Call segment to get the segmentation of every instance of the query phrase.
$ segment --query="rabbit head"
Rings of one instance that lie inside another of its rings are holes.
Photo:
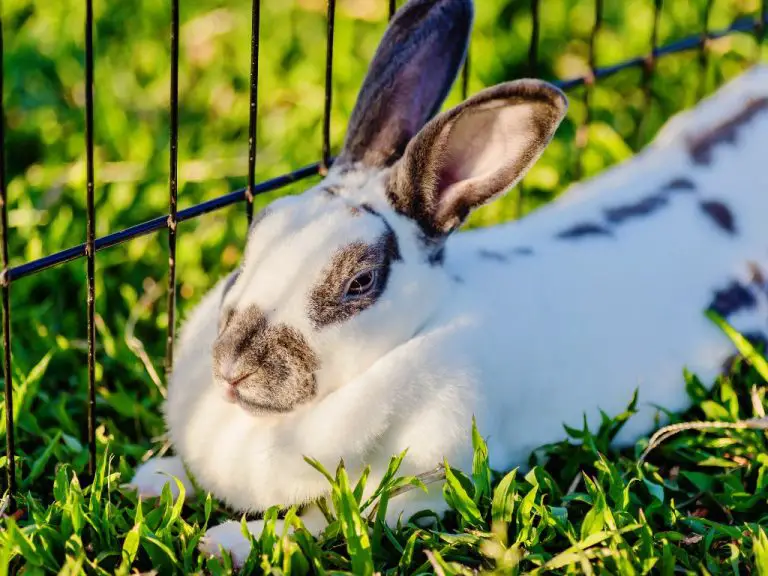
[[[414,0],[406,4],[393,19],[375,55],[353,111],[342,152],[322,182],[300,195],[281,198],[270,204],[253,220],[241,268],[226,284],[220,307],[219,332],[213,347],[214,377],[228,398],[255,414],[285,413],[316,401],[365,371],[376,360],[420,332],[443,305],[452,281],[441,263],[446,238],[461,225],[472,209],[493,199],[512,187],[541,154],[565,114],[568,102],[558,89],[542,81],[524,80],[505,83],[483,91],[454,108],[431,119],[442,104],[465,57],[472,20],[471,0]]]

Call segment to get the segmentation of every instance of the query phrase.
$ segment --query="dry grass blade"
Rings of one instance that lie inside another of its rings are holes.
[[[757,429],[768,430],[768,419],[764,416],[733,422],[718,421],[708,422],[692,422],[669,425],[662,428],[653,434],[650,439],[648,447],[643,452],[638,460],[638,464],[642,464],[651,452],[669,438],[681,432],[691,430],[707,431],[711,430],[734,429]]]
[[[424,485],[432,484],[440,481],[445,480],[445,471],[443,466],[439,465],[435,469],[418,475],[415,477],[420,480]],[[390,495],[390,498],[397,496],[415,489],[418,487],[409,484],[409,485],[402,486],[392,491]]]
[[[164,399],[166,398],[166,389],[152,363],[145,349],[143,344],[134,334],[136,325],[141,314],[152,306],[164,293],[163,286],[156,282],[150,280],[150,285],[136,304],[131,311],[125,330],[125,341],[130,350],[140,359],[156,387]]]

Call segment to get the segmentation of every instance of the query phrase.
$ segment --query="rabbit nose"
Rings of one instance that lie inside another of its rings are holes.
[[[237,370],[235,362],[229,361],[219,368],[219,377],[227,384],[228,388],[234,390],[250,376],[253,374],[253,371],[243,370]]]
[[[222,378],[227,384],[231,389],[235,389],[242,383],[250,376],[254,373],[253,371],[242,373],[244,372],[235,372],[231,369],[222,373]]]

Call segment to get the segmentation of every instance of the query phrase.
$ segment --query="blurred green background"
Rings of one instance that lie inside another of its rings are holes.
[[[83,1],[4,0],[2,11],[5,40],[5,97],[11,262],[14,266],[84,241],[85,231]],[[167,212],[169,147],[169,2],[165,0],[95,0],[95,153],[97,236],[102,236]],[[246,185],[250,39],[250,0],[182,0],[180,80],[179,205],[181,209]],[[97,254],[98,401],[102,440],[113,437],[112,450],[134,462],[163,428],[158,407],[161,397],[148,370],[126,343],[126,334],[141,343],[156,371],[161,373],[166,324],[164,288],[167,276],[167,236],[163,231]],[[86,372],[85,261],[77,261],[19,281],[12,288],[14,369],[21,453],[33,455],[53,440],[53,430],[63,431],[48,457],[82,466],[88,457],[83,449]],[[588,143],[581,156],[574,145],[576,130],[586,117],[583,89],[572,91],[570,113],[552,145],[524,182],[523,214],[562,192],[580,171],[586,177],[628,157],[651,138],[665,119],[748,66],[758,51],[753,35],[737,34],[711,44],[709,62],[703,76],[695,53],[661,59],[652,82],[653,99],[646,107],[639,69],[625,71],[599,84],[593,91]],[[263,0],[261,32],[257,180],[266,180],[320,159],[325,55],[325,3],[321,0]],[[181,316],[226,271],[237,265],[247,229],[243,204],[180,225],[178,256],[178,299]],[[532,23],[529,0],[477,0],[469,91],[525,75]],[[387,21],[387,0],[339,0],[336,25],[331,132],[334,151],[338,151],[357,91]],[[584,74],[588,70],[589,37],[594,19],[594,0],[541,0],[540,77],[560,80]],[[605,1],[604,24],[596,39],[596,65],[608,65],[649,51],[654,0]],[[702,30],[706,0],[666,0],[658,32],[661,45]],[[715,30],[758,10],[759,0],[716,0],[709,25]],[[518,217],[516,192],[473,215],[470,226],[485,225]],[[23,487],[30,487],[47,466],[34,471],[32,456],[19,463]],[[281,193],[302,191],[307,183],[257,198],[257,208]],[[40,383],[29,384],[27,376],[37,364]],[[459,102],[458,84],[446,105]]]

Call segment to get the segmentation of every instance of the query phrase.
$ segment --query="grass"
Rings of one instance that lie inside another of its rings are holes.
[[[567,429],[569,439],[546,447],[531,458],[529,471],[499,473],[489,468],[487,446],[475,429],[472,439],[475,455],[472,470],[458,471],[446,463],[444,495],[452,510],[431,529],[417,527],[417,517],[392,529],[382,522],[390,497],[404,488],[423,489],[422,479],[396,475],[405,453],[396,458],[369,501],[360,501],[367,474],[351,479],[341,463],[333,475],[316,462],[307,461],[329,479],[329,527],[318,540],[304,530],[294,508],[285,513],[285,525],[296,529],[291,535],[274,530],[278,509],[266,511],[267,526],[255,545],[242,573],[473,574],[479,569],[498,574],[536,573],[719,574],[768,573],[768,508],[768,461],[765,432],[735,427],[681,433],[657,447],[642,464],[637,463],[648,441],[640,441],[633,449],[620,452],[610,449],[610,441],[634,412],[636,397],[624,413],[612,419],[605,415],[598,431]],[[24,490],[20,504],[26,512],[22,523],[8,516],[0,536],[0,569],[24,567],[24,574],[63,573],[129,574],[133,570],[156,569],[160,574],[201,572],[226,575],[233,570],[229,558],[209,559],[197,554],[196,546],[207,526],[228,515],[209,494],[185,494],[182,486],[175,502],[168,488],[158,501],[137,502],[133,494],[120,491],[119,484],[132,473],[124,457],[117,457],[106,439],[93,483],[84,488],[73,465],[56,465],[52,493],[36,494]],[[741,361],[709,391],[693,375],[686,374],[687,389],[695,407],[672,420],[714,420],[733,423],[764,414],[766,365],[757,361],[752,367]],[[83,451],[75,439],[59,431],[30,467],[27,486],[32,485],[58,451]],[[24,385],[35,393],[45,371],[43,364]],[[743,341],[739,342],[748,356],[763,359]]]
[[[666,440],[639,465],[647,440],[624,452],[610,449],[609,440],[633,410],[621,415],[607,415],[599,430],[563,430],[563,441],[532,454],[527,472],[488,471],[482,439],[474,438],[477,454],[474,470],[451,470],[445,494],[454,510],[431,531],[409,524],[390,531],[373,516],[371,531],[362,529],[375,503],[360,511],[358,480],[342,469],[329,473],[329,511],[337,520],[319,541],[300,530],[289,538],[266,529],[249,564],[253,572],[453,573],[481,568],[501,572],[691,573],[768,574],[768,453],[763,431],[740,428],[684,431]],[[79,260],[12,285],[13,377],[20,515],[4,518],[0,538],[0,573],[130,573],[134,571],[229,573],[228,564],[200,557],[195,546],[205,527],[232,516],[212,498],[197,494],[140,503],[119,488],[140,460],[161,447],[162,362],[165,332],[166,240],[162,234],[139,239],[97,255],[98,474],[86,487],[85,408],[85,266]],[[83,50],[81,26],[84,5],[80,0],[4,0],[3,7],[10,253],[13,266],[80,242],[84,239]],[[168,136],[168,3],[163,0],[96,1],[96,234],[100,236],[167,211]],[[180,208],[243,186],[247,170],[249,0],[198,0],[181,4]],[[650,102],[644,99],[639,70],[624,72],[595,87],[591,100],[589,139],[580,154],[572,142],[586,115],[582,91],[572,92],[570,114],[550,148],[524,183],[523,215],[556,196],[581,172],[586,177],[630,156],[653,136],[665,119],[746,67],[758,49],[751,34],[741,34],[712,43],[704,76],[695,53],[659,60]],[[264,180],[319,159],[323,84],[324,2],[317,0],[263,2],[259,95],[258,180]],[[182,316],[241,256],[245,227],[242,205],[179,226],[178,301]],[[478,1],[470,91],[525,74],[531,21],[526,1]],[[338,150],[358,87],[386,20],[386,2],[340,0],[336,32],[332,144]],[[737,421],[761,415],[766,403],[764,364],[748,344],[731,335],[748,361],[714,384],[680,373],[692,399],[692,408],[671,421]],[[543,78],[568,78],[585,72],[594,3],[590,0],[546,0],[543,4],[539,72]],[[597,40],[597,65],[607,65],[648,51],[653,1],[605,2],[605,21]],[[705,1],[665,1],[658,35],[661,45],[700,29]],[[518,217],[516,192],[473,215],[471,226],[487,225]],[[716,29],[759,8],[756,0],[715,2],[709,25]],[[419,481],[392,475],[381,494]],[[303,184],[257,198],[257,209],[281,193],[301,192]],[[0,443],[5,441],[5,417],[0,419]],[[455,89],[447,105],[459,100]]]

